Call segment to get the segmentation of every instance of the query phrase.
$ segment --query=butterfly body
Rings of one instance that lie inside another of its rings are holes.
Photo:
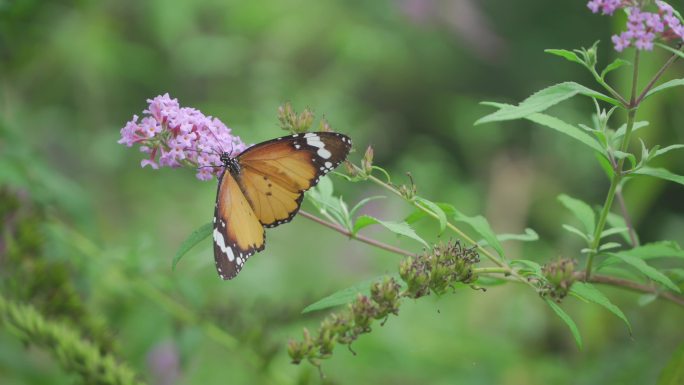
[[[339,165],[346,157],[351,147],[351,139],[343,134],[328,132],[314,132],[281,137],[252,146],[233,158],[227,153],[220,154],[224,169],[219,178],[218,190],[213,223],[214,256],[218,273],[224,279],[232,279],[239,273],[248,257],[265,248],[265,236],[264,227],[274,227],[292,220],[298,211],[305,191],[317,184],[320,178]]]

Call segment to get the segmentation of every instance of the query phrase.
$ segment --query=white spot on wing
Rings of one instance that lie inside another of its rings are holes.
[[[214,229],[213,235],[213,239],[215,243],[223,253],[227,255],[229,261],[232,262],[236,259],[231,248],[226,245],[223,235],[218,230]]]
[[[317,153],[321,158],[325,159],[329,159],[331,156],[332,155],[331,152],[324,148],[320,148],[317,152]]]
[[[332,163],[330,162],[325,162],[325,164],[324,164],[326,168],[332,168]]]

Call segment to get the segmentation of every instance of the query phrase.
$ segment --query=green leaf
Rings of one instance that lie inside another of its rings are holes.
[[[674,150],[684,148],[684,144],[674,144],[676,145],[671,145],[664,148],[660,149],[655,152],[655,157],[660,156],[672,150]]]
[[[174,257],[172,263],[172,270],[175,270],[176,265],[183,256],[196,245],[206,238],[210,236],[213,230],[213,225],[211,222],[203,225],[197,229],[192,232],[181,244]]]
[[[622,246],[620,243],[614,242],[608,242],[604,244],[603,244],[599,247],[599,251],[603,251],[611,249],[618,248]]]
[[[540,264],[534,261],[522,259],[517,260],[511,260],[510,263],[513,266],[520,265],[524,267],[518,271],[525,276],[532,274],[539,277],[543,276],[542,272],[542,268]]]
[[[602,100],[615,105],[620,105],[619,101],[574,82],[565,82],[540,90],[523,101],[517,106],[499,104],[500,109],[493,113],[483,117],[476,121],[474,125],[491,122],[511,120],[527,117],[531,114],[541,112],[561,102],[580,94]]]
[[[627,318],[622,311],[607,298],[604,294],[591,284],[578,281],[573,283],[571,287],[570,293],[580,298],[597,304],[605,308],[624,321],[629,331],[630,335],[632,334],[632,328]]]
[[[367,215],[362,215],[357,218],[353,228],[353,234],[356,234],[360,230],[370,225],[379,224],[396,234],[406,236],[419,242],[427,248],[430,246],[421,237],[417,235],[413,228],[408,224],[404,222],[397,222],[383,221]]]
[[[547,53],[565,58],[569,61],[577,63],[582,65],[586,64],[578,57],[576,53],[568,50],[562,49],[545,49],[544,52]]]
[[[412,224],[428,216],[426,212],[420,209],[415,209],[415,211],[406,217],[404,221],[410,224]],[[454,206],[450,204],[446,203],[437,203],[433,202],[449,217],[456,215],[456,210]]]
[[[565,122],[555,117],[540,113],[536,113],[525,117],[527,119],[540,125],[545,126],[570,137],[586,145],[601,154],[605,154],[605,150],[595,139],[580,128]]]
[[[683,52],[680,50],[661,43],[655,43],[655,45],[666,50],[671,52],[672,53],[681,57],[682,58],[684,58],[684,52]],[[675,9],[674,13],[678,14],[678,13]]]
[[[582,201],[568,196],[569,195],[561,194],[557,199],[578,218],[583,225],[590,239],[593,235],[595,231],[595,214],[593,210],[589,205]]]
[[[570,316],[559,306],[551,300],[547,298],[545,301],[553,310],[566,324],[569,328],[572,334],[579,349],[582,349],[582,341],[581,336],[578,329],[576,325]]]
[[[510,240],[525,241],[523,242],[537,241],[539,238],[538,234],[534,230],[530,228],[526,228],[524,234],[501,234],[497,235],[497,239],[501,242]]]
[[[605,76],[610,72],[623,66],[627,65],[631,65],[631,63],[625,60],[619,58],[617,59],[616,59],[611,63],[601,72],[600,77],[605,80]]]
[[[668,241],[664,241],[660,242],[650,243],[632,249],[618,252],[619,254],[631,256],[645,260],[649,260],[655,258],[668,258],[666,257],[684,258],[684,250],[682,250],[676,242]]]
[[[626,124],[622,124],[615,132],[612,137],[614,145],[618,149],[620,140],[626,132]],[[633,133],[642,128],[649,126],[650,123],[647,121],[639,121],[634,123],[632,129],[632,133]]]
[[[619,233],[623,238],[626,242],[631,243],[631,237],[630,239],[629,229],[624,218],[618,214],[612,213],[608,213],[607,222],[612,228],[625,229],[627,230]],[[603,236],[610,230],[606,230],[602,235]],[[638,236],[637,239],[638,242]]]
[[[350,211],[350,216],[354,216],[356,212],[366,204],[374,200],[382,199],[387,198],[384,196],[373,196],[360,200]]]
[[[562,224],[562,228],[563,228],[568,231],[579,236],[586,241],[589,242],[590,240],[588,235],[573,226],[565,224]]]
[[[671,290],[676,292],[680,292],[680,290],[667,276],[651,266],[647,264],[644,260],[637,257],[622,253],[605,253],[608,255],[616,257],[635,268],[652,280],[661,284]]]
[[[665,367],[660,374],[656,385],[680,385],[684,384],[684,343],[682,343],[673,354]]]
[[[338,291],[309,305],[303,309],[302,313],[306,313],[343,305],[350,303],[356,299],[359,294],[368,296],[370,295],[371,285],[377,281],[389,278],[394,278],[401,287],[401,291],[406,288],[406,283],[400,278],[398,274],[392,274],[375,277],[356,284],[350,287]]]
[[[684,79],[673,79],[653,88],[648,92],[644,98],[644,100],[653,95],[657,93],[665,90],[671,88],[684,85]]]
[[[684,176],[678,175],[671,172],[663,168],[655,168],[644,166],[634,171],[632,174],[641,175],[646,175],[670,181],[680,184],[684,185]]]
[[[614,171],[610,162],[603,154],[595,153],[595,156],[598,161],[601,168],[605,173],[608,179],[612,179],[613,175],[614,175]]]
[[[416,197],[415,199],[419,204],[427,207],[427,208],[438,216],[440,227],[440,234],[443,233],[446,228],[447,224],[447,215],[441,207],[435,203],[428,200],[420,197]]]
[[[481,236],[482,236],[489,246],[495,249],[501,258],[504,258],[505,253],[493,230],[486,219],[482,216],[469,217],[457,211],[454,218],[457,221],[467,223]]]
[[[616,234],[623,234],[627,232],[629,230],[625,227],[621,228],[617,228],[613,227],[605,230],[601,233],[600,238],[608,237],[609,236]]]

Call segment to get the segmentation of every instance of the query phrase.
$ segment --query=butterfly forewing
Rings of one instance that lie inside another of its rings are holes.
[[[225,170],[219,181],[214,219],[214,226],[213,237],[215,262],[218,273],[224,279],[230,279],[236,276],[249,256],[264,249],[265,243],[265,236],[263,227],[256,216],[233,176]]]
[[[351,140],[342,134],[329,132],[317,132],[289,136],[275,139],[250,148],[237,157],[242,170],[239,181],[259,220],[264,226],[273,227],[290,221],[298,211],[304,192],[319,182],[320,177],[337,167],[346,157],[351,147]]]

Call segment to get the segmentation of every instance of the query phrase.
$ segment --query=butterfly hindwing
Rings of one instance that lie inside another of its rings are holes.
[[[218,274],[224,279],[230,279],[236,276],[249,256],[265,248],[265,236],[263,227],[257,218],[248,201],[242,192],[237,182],[230,172],[226,170],[219,179],[219,183],[214,218],[213,240],[215,261]]]
[[[298,134],[274,139],[254,146],[246,150],[237,157],[241,170],[238,182],[250,203],[259,221],[266,227],[273,227],[290,221],[298,211],[305,191],[318,183],[319,179],[339,165],[346,157],[351,147],[351,139],[343,134],[328,132],[314,132],[312,133]]]

